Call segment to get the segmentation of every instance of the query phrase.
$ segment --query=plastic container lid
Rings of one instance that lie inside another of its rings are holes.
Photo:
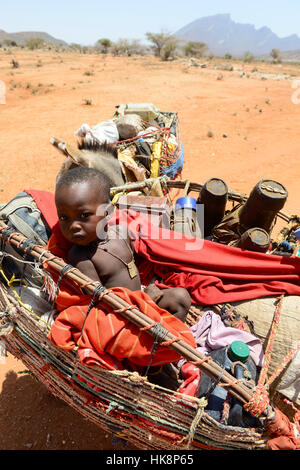
[[[296,235],[297,240],[300,240],[300,229],[297,229],[294,233],[295,237]]]
[[[249,346],[245,343],[241,341],[235,341],[233,342],[232,342],[228,350],[228,355],[232,362],[240,361],[241,362],[246,362],[250,354],[250,350]]]
[[[195,198],[189,197],[182,197],[176,200],[175,210],[186,209],[191,209],[196,211],[197,207],[197,202]]]

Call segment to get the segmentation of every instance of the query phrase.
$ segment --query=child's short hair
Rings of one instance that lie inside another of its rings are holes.
[[[64,186],[68,186],[73,184],[86,182],[90,181],[94,179],[99,183],[99,190],[103,196],[105,200],[110,201],[110,189],[111,185],[110,181],[107,176],[100,172],[99,170],[92,168],[78,166],[69,170],[60,177],[56,183],[56,191]]]

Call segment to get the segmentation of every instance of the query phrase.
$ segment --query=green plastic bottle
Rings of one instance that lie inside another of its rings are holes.
[[[227,353],[228,357],[233,363],[238,362],[243,363],[241,364],[236,364],[234,369],[235,377],[243,381],[244,377],[245,370],[243,366],[248,361],[250,354],[250,350],[249,346],[245,343],[241,341],[234,341],[228,349]],[[241,402],[234,397],[232,397],[231,406],[229,414],[228,424],[234,426],[247,427],[245,420],[247,414],[243,409]],[[250,420],[248,426],[252,420],[253,421],[249,414]]]
[[[250,350],[249,346],[245,343],[241,341],[233,341],[228,349],[228,355],[229,359],[233,362],[238,362],[246,363],[247,360],[250,354]]]

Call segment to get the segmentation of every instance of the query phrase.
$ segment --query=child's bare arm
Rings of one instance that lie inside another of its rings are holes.
[[[77,245],[73,245],[69,251],[68,255],[68,259],[69,263],[81,271],[85,275],[95,281],[100,281],[99,276],[92,261],[89,259],[85,246],[80,249]]]

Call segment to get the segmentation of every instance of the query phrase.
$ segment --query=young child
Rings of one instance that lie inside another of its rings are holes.
[[[71,242],[72,246],[68,254],[68,262],[95,281],[100,281],[106,288],[115,287],[125,287],[131,290],[141,290],[141,281],[134,261],[133,242],[128,233],[127,227],[123,234],[121,225],[118,229],[118,233],[110,233],[108,226],[108,219],[112,209],[110,198],[110,181],[101,173],[93,168],[75,167],[60,177],[56,184],[55,199],[61,232],[67,241]],[[181,320],[184,321],[191,304],[191,300],[187,291],[182,288],[173,288],[160,290],[150,285],[145,291],[160,307],[168,311]]]

